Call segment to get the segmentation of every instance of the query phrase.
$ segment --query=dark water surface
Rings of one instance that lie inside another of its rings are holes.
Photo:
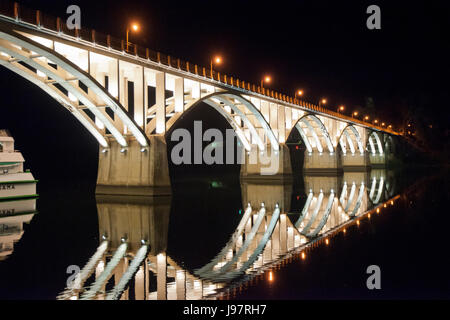
[[[244,284],[234,293],[228,293],[226,297],[234,299],[368,299],[450,298],[450,277],[448,273],[449,259],[448,250],[449,240],[447,230],[450,220],[448,213],[448,173],[429,169],[426,173],[409,171],[396,176],[396,193],[401,195],[394,205],[382,210],[381,214],[362,218],[359,226],[351,225],[345,234],[341,232],[330,238],[330,245],[320,245],[308,251],[307,257],[303,260],[296,256],[271,270],[271,280],[268,271]],[[55,299],[65,288],[68,275],[65,270],[71,265],[84,266],[100,243],[99,223],[93,182],[41,181],[39,187],[38,212],[24,229],[24,234],[14,246],[14,252],[5,260],[0,262],[0,299]],[[229,179],[195,174],[190,176],[186,175],[173,181],[174,194],[168,201],[170,210],[167,237],[167,254],[188,270],[193,271],[209,262],[226,243],[241,219],[244,199],[238,175],[231,175]],[[366,267],[375,264],[381,268],[381,290],[368,290],[366,286]],[[291,206],[301,208],[305,201],[302,179],[298,177],[293,184]]]

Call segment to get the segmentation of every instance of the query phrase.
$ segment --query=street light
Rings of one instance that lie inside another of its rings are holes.
[[[377,124],[378,122],[377,118],[376,120],[375,118],[374,123]]]
[[[261,88],[264,88],[263,84],[266,83],[270,83],[272,79],[271,78],[271,77],[267,75],[268,76],[264,76],[264,77],[261,81]]]
[[[216,56],[216,57],[213,58],[215,59],[211,59],[210,62],[211,78],[213,78],[213,63],[215,63],[217,65],[222,63],[222,58],[220,56]]]
[[[364,120],[368,121],[369,120],[369,116],[365,116],[364,119]]]
[[[352,113],[352,118],[358,116],[358,112],[356,111]]]
[[[300,98],[303,94],[303,90],[297,90],[295,93],[295,97],[296,99],[298,95]]]
[[[322,107],[320,106],[327,103],[327,100],[324,98],[322,98],[319,102],[319,107]]]
[[[342,104],[338,109],[337,111],[338,113],[344,111],[345,109],[345,108]]]
[[[127,42],[126,46],[126,50],[128,51],[129,45],[129,34],[130,30],[127,26],[126,35],[126,42]],[[137,32],[139,30],[139,26],[135,23],[134,22],[131,26],[131,31]]]

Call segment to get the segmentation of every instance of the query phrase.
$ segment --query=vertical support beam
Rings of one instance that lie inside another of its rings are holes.
[[[138,126],[143,127],[145,119],[144,116],[144,106],[143,73],[143,67],[140,67],[136,69],[135,74],[136,74],[134,84],[134,119]]]
[[[288,250],[289,250],[293,249],[295,245],[294,240],[294,229],[292,227],[288,227],[287,233],[288,232],[287,236],[288,242]]]
[[[175,99],[175,111],[176,113],[185,111],[184,110],[184,80],[181,76],[175,79],[174,97]]]
[[[165,253],[161,253],[157,255],[157,300],[167,300],[167,283],[166,285],[167,279],[167,258]]]
[[[266,121],[266,122],[270,123],[269,103],[269,102],[261,100],[261,112],[263,115]]]
[[[285,140],[287,140],[292,127],[293,126],[292,121],[292,108],[290,107],[285,107]]]
[[[158,72],[156,75],[156,133],[161,134],[165,132],[166,128],[166,102],[165,95],[166,81],[166,77],[164,72]]]
[[[285,107],[282,105],[278,105],[278,113],[277,111],[278,118],[277,128],[278,126],[278,137],[279,143],[284,143],[286,139],[285,136],[286,129],[285,116]]]
[[[263,252],[263,264],[270,261],[272,258],[272,240],[269,239],[266,244],[266,246]]]
[[[145,298],[145,270],[144,272],[145,264],[144,266],[140,266],[135,276],[135,299],[138,300],[144,300]]]
[[[106,260],[104,256],[98,263],[95,270],[95,279],[98,279],[101,274],[104,270],[105,264],[106,264]],[[101,289],[104,293],[106,286],[106,281],[105,281]]]
[[[149,260],[147,257],[144,261],[144,265],[145,283],[145,288],[144,286],[145,292],[145,298],[143,299],[149,300],[150,296],[150,279]]]
[[[269,124],[278,140],[279,137],[278,122],[278,105],[274,103],[269,103],[269,109],[270,119]]]
[[[120,280],[121,279],[128,268],[129,262],[128,258],[124,257],[119,263],[116,268],[114,273],[115,281],[115,286],[117,286]],[[120,300],[128,300],[129,295],[129,289],[127,288],[128,289],[124,290],[120,298]]]
[[[146,132],[147,119],[148,109],[148,89],[147,78],[145,72],[145,68],[142,68],[142,80],[143,100],[143,127],[143,131]]]
[[[202,280],[199,280],[195,279],[194,282],[194,294],[200,299],[204,298],[203,297],[203,284]]]
[[[201,95],[200,84],[198,81],[193,81],[192,86],[192,98],[195,99],[199,99]]]
[[[176,273],[176,296],[177,300],[186,300],[186,274],[185,270],[177,270]]]
[[[280,215],[280,250],[282,254],[286,253],[287,251],[287,223],[286,218],[287,220],[286,213],[285,215],[284,213]]]
[[[275,255],[280,254],[280,220],[278,220],[274,230],[273,232],[272,239],[271,238],[273,246],[272,247],[273,251],[271,252],[273,253],[272,256]]]

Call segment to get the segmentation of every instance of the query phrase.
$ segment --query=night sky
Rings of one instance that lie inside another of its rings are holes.
[[[414,116],[426,126],[432,124],[436,140],[448,141],[448,118],[447,105],[450,97],[448,92],[449,50],[449,5],[444,1],[314,1],[195,1],[129,1],[22,0],[21,4],[56,16],[67,17],[66,8],[72,4],[80,5],[82,13],[82,27],[124,38],[127,24],[136,21],[141,25],[141,32],[130,35],[130,41],[196,64],[208,66],[211,57],[219,53],[225,62],[216,69],[223,73],[258,84],[264,74],[270,74],[273,79],[270,88],[292,96],[299,87],[304,90],[306,100],[317,104],[321,96],[328,99],[327,107],[335,111],[338,105],[345,104],[347,113],[356,110],[393,124],[396,129],[409,117]],[[81,167],[89,162],[84,155],[97,152],[96,144],[86,131],[55,102],[39,90],[5,69],[0,68],[0,91],[2,98],[2,114],[0,118],[0,127],[10,128],[23,149],[38,151],[43,142],[57,154],[63,151],[70,160],[76,158]],[[372,3],[381,7],[381,30],[370,30],[366,28],[367,8]],[[375,110],[366,109],[368,97],[372,99]],[[60,143],[64,142],[73,146],[70,151]],[[29,143],[30,137],[31,131],[34,140]]]

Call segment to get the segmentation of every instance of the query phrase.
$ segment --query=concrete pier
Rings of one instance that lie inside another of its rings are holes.
[[[276,180],[292,180],[292,170],[289,149],[285,144],[280,144],[280,148],[278,151],[274,151],[268,144],[266,147],[266,151],[261,152],[257,147],[252,148],[250,152],[243,152],[244,156],[243,162],[241,165],[241,179],[248,180],[263,180],[267,181]]]
[[[171,195],[171,190],[167,154],[167,147],[164,136],[160,135],[151,135],[149,138],[149,147],[143,149],[136,140],[130,141],[128,147],[123,148],[116,142],[112,140],[108,149],[100,147],[98,174],[96,194],[123,195],[141,195],[148,196]]]
[[[340,159],[340,155],[337,153],[332,153],[326,152],[320,153],[316,151],[310,153],[305,151],[304,161],[304,165],[303,170],[305,174],[338,174],[342,172],[342,169]]]

